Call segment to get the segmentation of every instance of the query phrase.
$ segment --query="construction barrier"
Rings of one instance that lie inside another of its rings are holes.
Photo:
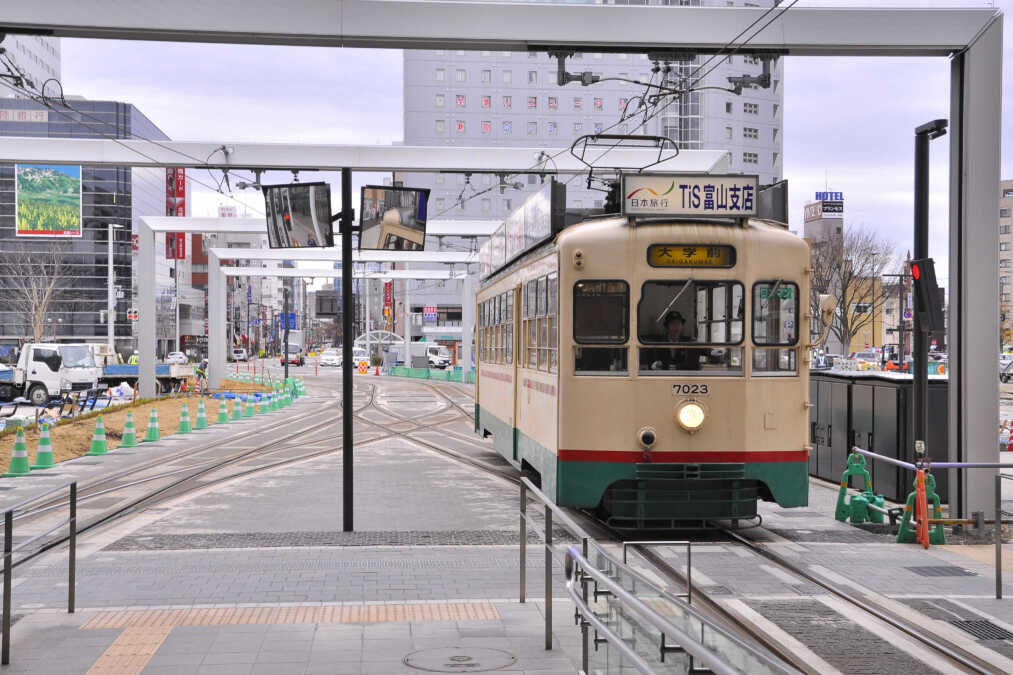
[[[900,543],[921,543],[926,549],[931,545],[945,545],[945,533],[942,523],[938,524],[930,530],[928,520],[928,503],[933,505],[933,519],[942,519],[941,504],[939,496],[935,492],[935,479],[930,473],[926,473],[923,469],[918,469],[916,475],[914,486],[915,490],[908,495],[896,541]],[[912,526],[912,512],[917,523],[917,527]]]
[[[842,475],[835,512],[835,519],[842,522],[850,520],[852,524],[860,524],[866,522],[883,523],[883,513],[878,510],[870,510],[868,505],[873,505],[882,510],[885,506],[884,496],[873,494],[871,475],[867,469],[865,457],[858,453],[853,452],[849,457],[847,467]],[[850,478],[854,476],[862,478],[862,491],[848,498],[848,489]]]

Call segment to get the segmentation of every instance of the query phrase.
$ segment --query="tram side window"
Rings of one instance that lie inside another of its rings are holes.
[[[556,272],[527,282],[523,288],[522,297],[522,326],[521,335],[524,342],[521,359],[528,368],[551,372],[558,372],[557,346],[558,278]]]
[[[620,280],[586,280],[575,283],[573,290],[573,337],[576,344],[574,348],[574,372],[579,375],[624,375],[628,373],[628,361],[626,344],[629,338],[629,284]]]
[[[513,364],[513,348],[514,338],[513,329],[514,291],[512,290],[504,294],[505,304],[504,331],[505,330],[504,338],[505,348],[504,355],[505,363]]]
[[[548,339],[545,349],[547,353],[548,371],[554,373],[558,371],[558,273],[552,273],[547,276],[547,299]]]
[[[537,327],[536,294],[537,280],[531,280],[526,283],[524,290],[524,333],[526,349],[526,363],[527,367],[533,369],[537,367]]]
[[[752,369],[755,376],[788,376],[797,374],[797,350],[794,346],[798,341],[799,290],[797,284],[780,280],[759,282],[753,285],[753,343],[758,346],[790,345],[790,348],[754,349]]]

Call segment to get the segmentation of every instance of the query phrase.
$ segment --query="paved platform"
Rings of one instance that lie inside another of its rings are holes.
[[[355,533],[342,533],[342,471],[340,451],[219,484],[162,503],[81,539],[75,615],[66,614],[66,553],[58,549],[17,573],[13,591],[16,616],[10,673],[418,673],[420,665],[439,666],[451,672],[502,664],[497,672],[574,673],[578,669],[580,636],[558,572],[554,580],[553,651],[544,650],[543,556],[541,546],[529,545],[527,603],[517,603],[519,577],[517,487],[435,452],[417,441],[435,442],[493,465],[504,466],[487,442],[473,436],[469,419],[447,402],[466,404],[470,386],[429,384],[388,378],[356,378],[362,407],[371,396],[376,405],[359,413],[355,463]],[[829,579],[884,598],[915,619],[946,624],[954,635],[993,655],[999,669],[1013,662],[1013,645],[1007,640],[976,640],[951,621],[986,620],[1013,633],[1013,600],[995,601],[990,548],[952,546],[922,550],[832,520],[835,487],[813,481],[808,508],[788,510],[762,503],[765,527],[750,535]],[[848,636],[856,633],[874,647],[876,634],[813,584],[802,584],[771,565],[741,565],[746,556],[734,543],[710,542],[694,547],[694,576],[700,586],[772,628],[797,639],[828,672],[911,672],[913,655],[858,648]],[[335,373],[307,380],[311,395],[301,406],[323,404],[336,393]],[[302,449],[335,447],[338,430],[330,427],[305,438]],[[809,635],[816,624],[838,627],[833,641]],[[660,551],[677,564],[683,552],[674,546]]]

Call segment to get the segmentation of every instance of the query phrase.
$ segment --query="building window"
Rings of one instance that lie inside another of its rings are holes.
[[[488,213],[491,208],[491,200],[488,198],[483,198],[481,201],[481,213]]]
[[[603,206],[603,200],[594,200],[593,204],[595,208],[602,208]]]
[[[533,185],[537,183],[537,176],[533,174],[528,174],[528,183],[529,185]]]
[[[435,177],[435,183],[441,185],[445,183],[445,178],[444,174],[440,173],[437,173]]]
[[[466,131],[466,124],[464,120],[456,120],[456,131],[458,135],[463,135]]]
[[[725,108],[726,114],[731,114],[733,111],[733,106],[732,102],[726,102],[725,104]]]
[[[999,217],[1002,218],[1009,218],[1011,215],[1011,209],[1009,208],[1002,208],[999,212]]]
[[[492,76],[491,78],[492,70],[481,70],[481,83],[491,83]]]
[[[487,95],[481,96],[481,106],[483,109],[487,109],[491,108],[491,96]]]
[[[602,60],[604,54],[600,53],[592,53],[592,58],[595,60]]]
[[[573,97],[573,110],[583,110],[583,97]]]
[[[601,133],[603,128],[603,124],[600,122],[596,122],[594,125],[594,133],[597,134]]]
[[[747,127],[743,127],[743,137],[746,139],[758,139],[758,129]]]
[[[774,102],[772,109],[772,114],[775,118],[776,117],[779,111],[779,104],[775,103]]]
[[[466,96],[460,94],[455,96],[456,101],[456,105],[458,108],[462,108],[466,107]]]
[[[528,52],[528,58],[531,59],[537,58],[537,52],[535,52],[531,51],[533,52]]]
[[[582,133],[583,126],[581,122],[574,122],[573,126],[573,130],[575,134],[579,134]]]
[[[1010,278],[1008,275],[1003,275],[999,277],[999,280],[1000,286],[1004,286],[1009,284]]]
[[[758,114],[759,109],[759,105],[755,103],[743,103],[743,109],[744,113],[749,114]]]
[[[436,107],[440,108],[444,107],[445,103],[445,94],[436,94],[434,102]]]
[[[446,73],[444,68],[437,68],[435,71],[435,81],[445,81],[445,77]]]
[[[435,200],[436,204],[436,208],[441,211],[445,208],[445,202],[444,198],[438,198]]]
[[[1009,251],[1010,249],[1010,242],[1006,241],[1003,241],[999,243],[999,251]]]
[[[547,123],[547,133],[550,135],[557,135],[558,126],[556,122],[551,121]]]
[[[534,136],[538,134],[537,127],[537,122],[533,121],[529,121],[527,124],[527,135]]]
[[[558,98],[553,96],[548,96],[548,107],[553,110],[558,109]]]
[[[503,204],[504,208],[508,213],[512,208],[512,200],[508,198],[504,199],[503,200]]]
[[[512,107],[512,96],[503,96],[502,100],[503,108],[506,110],[510,110]]]
[[[1011,263],[1010,259],[1001,259],[999,262],[999,267],[1002,268],[1009,268],[1011,267]]]
[[[618,111],[621,113],[625,113],[627,108],[628,102],[628,98],[619,98],[618,103]]]
[[[776,94],[779,86],[779,80],[775,79],[773,81],[772,91]]]
[[[442,134],[446,132],[446,120],[435,120],[435,133]]]
[[[482,121],[480,126],[481,128],[481,133],[484,135],[488,135],[491,131],[491,121]]]
[[[537,109],[537,97],[533,96],[529,96],[527,99],[527,109]]]
[[[776,164],[777,163],[779,158],[779,153],[775,151],[772,155],[772,164]]]
[[[506,135],[512,134],[512,122],[508,120],[507,121],[503,121],[502,126],[503,133]]]
[[[502,73],[502,82],[505,84],[512,84],[512,70],[503,70]]]
[[[758,163],[758,154],[750,152],[743,152],[743,163],[756,164]]]
[[[732,139],[733,137],[733,128],[731,127],[725,127],[725,133],[726,139]]]
[[[1011,225],[1009,224],[1003,224],[999,226],[999,234],[1010,234],[1011,232]]]
[[[1003,190],[1002,195],[1003,198],[1008,198],[1013,197],[1013,188],[1008,188]]]
[[[595,97],[593,100],[593,107],[594,111],[603,111],[603,99],[599,97]]]
[[[624,124],[619,125],[618,129],[618,133],[621,135],[626,135],[628,132],[628,125],[624,123]]]
[[[537,71],[528,71],[527,80],[528,84],[537,85]]]
[[[772,140],[776,142],[779,134],[779,129],[777,128],[773,128],[772,131]]]
[[[457,69],[455,73],[455,82],[466,82],[466,70],[462,69]]]

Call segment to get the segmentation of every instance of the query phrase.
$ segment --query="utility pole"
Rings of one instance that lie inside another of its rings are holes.
[[[289,310],[289,289],[286,282],[283,291],[283,310],[282,319],[284,327],[284,332],[282,358],[284,365],[284,377],[287,381],[289,375],[288,350],[289,342],[289,322],[288,318]]]
[[[904,317],[907,281],[911,276],[905,272],[898,274],[883,274],[882,277],[894,277],[898,278],[898,299],[899,303],[898,322],[896,330],[898,334],[898,345],[899,365],[903,369],[906,352],[905,327],[906,318]]]
[[[341,209],[340,220],[342,251],[342,309],[343,336],[342,409],[343,457],[342,469],[343,485],[343,531],[349,532],[353,531],[353,425],[352,328],[352,314],[348,311],[352,306],[352,234],[354,215],[351,204],[352,198],[351,170],[344,167],[341,171]]]

